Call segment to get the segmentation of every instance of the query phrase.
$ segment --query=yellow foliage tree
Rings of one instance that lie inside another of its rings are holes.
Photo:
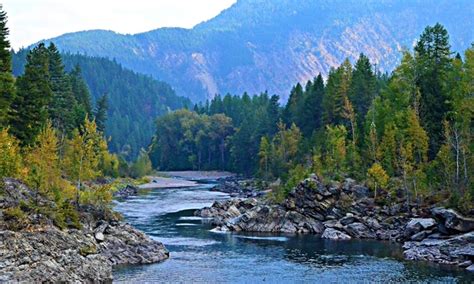
[[[19,142],[12,136],[8,134],[8,129],[1,129],[0,132],[0,178],[5,177],[9,177],[18,178],[25,174],[22,165],[22,158],[20,153]]]
[[[367,171],[369,182],[371,183],[372,187],[374,190],[374,200],[378,199],[377,198],[377,189],[386,187],[388,183],[389,177],[388,175],[383,168],[379,163],[374,163],[370,169],[369,167],[368,173]]]

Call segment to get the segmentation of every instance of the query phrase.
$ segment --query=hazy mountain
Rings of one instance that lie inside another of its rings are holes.
[[[453,50],[462,51],[474,41],[474,1],[468,0],[273,0],[240,0],[216,17],[191,29],[164,28],[133,35],[122,35],[110,31],[96,30],[68,34],[52,39],[62,50],[90,55],[114,58],[126,67],[168,82],[174,87],[179,95],[184,95],[194,100],[202,100],[216,94],[267,91],[285,96],[296,81],[306,81],[321,71],[325,76],[331,67],[338,65],[347,56],[353,61],[362,51],[383,70],[391,70],[399,60],[402,47],[411,47],[425,27],[440,22],[449,30]]]

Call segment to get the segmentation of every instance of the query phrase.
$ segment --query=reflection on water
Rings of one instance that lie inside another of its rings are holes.
[[[344,242],[335,242],[308,235],[300,236],[284,235],[215,233],[207,222],[193,216],[194,209],[210,205],[216,200],[228,198],[226,194],[209,191],[210,185],[204,185],[198,188],[150,190],[128,200],[116,203],[115,209],[122,213],[128,221],[154,238],[164,243],[170,251],[170,259],[162,263],[149,265],[117,267],[114,271],[115,281],[138,282],[242,282],[246,283],[263,282],[277,283],[286,282],[417,282],[471,282],[473,277],[464,271],[446,267],[413,262],[407,262],[402,259],[399,245],[386,242],[355,240]]]

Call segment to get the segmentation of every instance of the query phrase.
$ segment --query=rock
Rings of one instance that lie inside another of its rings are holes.
[[[356,222],[358,220],[355,217],[351,216],[346,216],[339,220],[340,223],[345,226],[346,225]]]
[[[342,232],[335,229],[330,228],[326,228],[323,233],[321,237],[321,238],[335,240],[350,240],[351,238],[350,236]]]
[[[474,230],[474,219],[472,218],[465,217],[460,214],[452,209],[448,209],[439,207],[432,209],[431,213],[438,219],[439,219],[442,226],[439,230],[445,233],[453,232],[468,232]]]
[[[161,243],[153,240],[138,230],[113,218],[113,214],[109,214],[95,207],[83,206],[79,210],[81,229],[61,229],[53,225],[47,216],[34,213],[33,221],[41,219],[41,223],[30,222],[28,228],[11,230],[4,219],[0,219],[0,282],[26,283],[49,282],[112,282],[112,267],[116,265],[150,263],[162,261],[169,257],[169,253]],[[1,188],[0,197],[0,212],[12,206],[16,206],[22,202],[30,202],[32,197],[37,198],[43,205],[54,206],[17,180],[4,179],[5,186]],[[29,219],[28,212],[24,212]]]
[[[124,187],[113,193],[114,197],[121,198],[127,198],[138,194],[138,187],[129,184]]]
[[[373,232],[362,223],[356,222],[357,223],[352,223],[346,226],[344,226],[344,230],[351,236],[357,238],[365,238],[372,239],[376,238],[376,234]]]
[[[471,258],[474,253],[474,232],[470,232],[463,234],[454,236],[447,239],[425,239],[421,241],[411,242],[405,242],[403,246],[405,258],[412,260],[420,260],[429,261],[447,264],[458,265],[465,262],[467,257]]]
[[[471,272],[474,272],[474,264],[473,264],[469,266],[465,269]]]
[[[419,233],[423,230],[429,229],[434,227],[437,223],[436,222],[433,218],[413,218],[405,225],[404,235],[407,239],[414,235]],[[421,235],[418,235],[415,240],[420,240]],[[426,237],[426,233],[422,238]]]
[[[426,231],[422,231],[420,232],[419,232],[411,236],[410,239],[413,241],[420,241],[426,238],[428,234]]]
[[[103,233],[99,232],[96,232],[94,236],[97,241],[101,242],[105,240],[105,237]]]

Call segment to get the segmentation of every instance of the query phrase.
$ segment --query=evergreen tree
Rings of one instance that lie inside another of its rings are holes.
[[[94,113],[95,120],[97,125],[97,130],[103,133],[105,132],[105,126],[107,117],[108,103],[108,99],[107,95],[103,95],[97,102],[96,107]]]
[[[311,84],[311,89],[306,91],[304,105],[301,115],[302,116],[300,128],[301,128],[303,134],[308,138],[313,132],[313,131],[321,129],[323,121],[322,122],[323,115],[322,102],[324,95],[325,90],[324,81],[320,73],[315,79],[312,85]]]
[[[446,80],[448,72],[451,66],[451,54],[448,34],[445,28],[441,24],[437,23],[434,27],[428,26],[422,34],[415,48],[415,54],[417,69],[417,84],[420,89],[421,94],[420,103],[420,115],[422,123],[428,132],[430,137],[430,157],[433,158],[439,149],[443,139],[442,121],[449,110],[449,105],[446,103],[448,99],[446,89]]]
[[[70,80],[64,69],[61,56],[55,45],[51,42],[48,48],[49,54],[49,63],[50,85],[52,93],[52,97],[49,106],[49,115],[54,127],[64,133],[70,133],[75,126],[74,110],[76,103],[72,92],[72,88]]]
[[[25,73],[17,79],[16,83],[17,89],[17,95],[11,106],[11,118],[10,122],[11,128],[11,133],[20,140],[23,145],[28,145],[34,142],[34,139],[44,126],[48,118],[48,106],[52,97],[52,93],[50,84],[49,63],[49,53],[47,48],[41,43],[28,53],[27,62],[25,69]]]
[[[7,17],[6,12],[2,10],[4,9],[0,3],[0,129],[6,126],[8,122],[8,118],[10,110],[10,107],[14,98],[15,93],[14,84],[14,79],[12,75],[12,63],[10,50],[10,44],[8,39],[9,31],[8,27],[6,26],[7,22]]]

